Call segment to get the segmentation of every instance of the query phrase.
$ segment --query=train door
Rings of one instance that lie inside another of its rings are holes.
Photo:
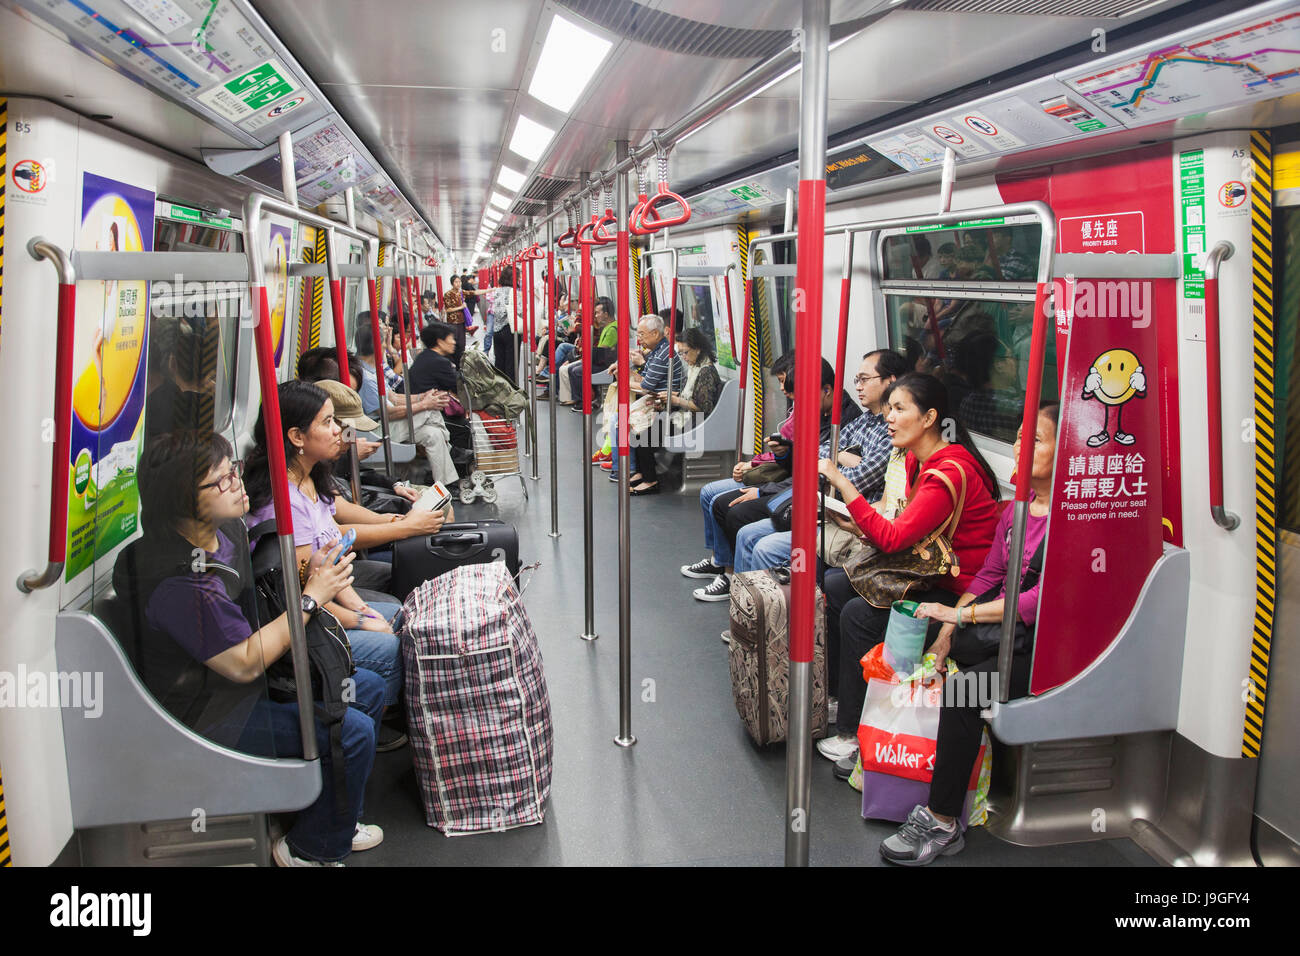
[[[752,274],[754,278],[752,295],[753,327],[758,346],[753,383],[754,390],[751,400],[759,417],[754,420],[753,443],[746,451],[757,452],[764,450],[763,437],[773,433],[789,414],[790,404],[770,369],[775,360],[795,350],[794,314],[791,298],[795,285],[794,240],[761,245],[753,250]]]
[[[1273,622],[1295,622],[1300,614],[1300,189],[1288,188],[1282,168],[1286,154],[1280,151],[1274,166],[1278,170],[1273,217],[1274,268],[1274,333],[1275,355],[1274,388],[1276,474],[1275,491],[1277,588]],[[1300,792],[1300,746],[1293,729],[1300,725],[1300,695],[1295,690],[1300,677],[1300,642],[1295,626],[1275,623],[1267,655],[1268,677],[1255,808],[1254,847],[1257,858],[1266,865],[1296,865],[1300,860],[1300,808],[1295,795]]]

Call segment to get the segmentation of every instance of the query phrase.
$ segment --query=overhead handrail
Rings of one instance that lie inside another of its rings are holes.
[[[1223,473],[1223,452],[1219,295],[1218,288],[1220,263],[1233,255],[1234,247],[1229,241],[1219,241],[1206,254],[1204,268],[1204,292],[1205,296],[1207,407],[1209,463],[1209,500],[1212,517],[1216,524],[1227,531],[1234,531],[1240,524],[1240,517],[1224,508]]]
[[[604,189],[605,212],[594,225],[590,234],[597,245],[608,245],[617,243],[617,232],[612,236],[608,231],[608,227],[612,226],[617,227],[618,222],[613,209],[613,188],[602,172],[600,180]]]
[[[69,462],[71,431],[71,405],[75,324],[76,272],[69,255],[59,247],[41,237],[34,237],[27,244],[28,253],[36,260],[49,259],[57,274],[59,283],[55,342],[54,421],[55,430],[52,454],[49,535],[46,567],[41,572],[34,568],[26,570],[18,577],[17,586],[21,592],[28,593],[51,586],[59,580],[65,567],[67,542]]]
[[[649,201],[649,188],[645,165],[640,159],[633,155],[632,159],[638,181],[638,193],[637,200],[628,216],[628,228],[635,235],[647,235],[650,231],[642,232],[637,221],[643,206]]]
[[[691,218],[691,209],[686,199],[670,190],[668,177],[669,171],[668,154],[670,147],[663,147],[656,134],[651,134],[657,153],[659,180],[656,193],[639,206],[633,222],[629,224],[632,231],[639,235],[644,235],[667,228],[684,224]],[[674,202],[681,206],[683,212],[676,216],[664,218],[655,213],[656,208]]]

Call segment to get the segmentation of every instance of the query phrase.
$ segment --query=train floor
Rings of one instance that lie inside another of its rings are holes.
[[[581,462],[581,415],[558,409],[560,538],[550,538],[548,412],[539,404],[540,481],[528,481],[530,500],[525,504],[518,478],[502,478],[500,502],[456,506],[458,518],[499,517],[518,526],[522,563],[541,562],[523,596],[541,644],[554,721],[555,753],[553,785],[543,825],[450,839],[426,825],[409,748],[378,755],[367,793],[365,820],[384,827],[385,843],[348,861],[355,866],[462,865],[779,865],[784,860],[785,748],[779,744],[761,750],[752,744],[736,714],[730,691],[727,649],[718,636],[727,626],[727,603],[697,603],[690,592],[704,583],[682,577],[678,567],[702,557],[701,517],[696,493],[632,498],[632,730],[638,742],[628,750],[615,745],[619,709],[617,490],[604,471]],[[814,754],[809,854],[814,865],[884,865],[876,850],[897,825],[861,819],[859,794],[832,776],[830,763]],[[1013,847],[977,827],[968,832],[966,850],[935,865],[1112,866],[1143,865],[1153,862],[1129,839],[1044,848]],[[597,641],[584,642],[582,468],[591,468],[594,486]]]

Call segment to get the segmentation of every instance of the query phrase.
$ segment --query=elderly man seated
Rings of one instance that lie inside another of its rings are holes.
[[[665,333],[664,319],[658,315],[648,314],[641,317],[637,324],[637,339],[640,351],[634,351],[630,359],[632,368],[628,384],[632,393],[641,397],[658,398],[666,403],[670,371],[675,392],[680,389],[685,380],[685,367]],[[628,477],[632,495],[657,494],[660,490],[655,459],[658,435],[663,426],[656,420],[661,416],[654,416],[649,425],[634,432],[630,437],[632,448],[634,473]],[[610,374],[617,374],[617,364],[609,367]]]

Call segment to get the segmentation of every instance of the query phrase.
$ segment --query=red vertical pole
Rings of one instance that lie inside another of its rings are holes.
[[[408,349],[406,327],[404,317],[403,297],[399,277],[395,275],[394,296],[394,311],[397,319],[402,360],[404,369],[409,368],[410,358],[410,353]],[[394,256],[394,269],[396,273],[396,256]]]
[[[1045,303],[1050,291],[1050,283],[1039,283],[1036,288],[1027,379],[1025,390],[1025,404],[1022,421],[1022,434],[1028,440],[1022,441],[1020,458],[1017,463],[1015,501],[1029,503],[1029,485],[1034,454],[1034,443],[1031,437],[1035,435],[1043,375],[1046,341],[1048,335],[1046,318],[1043,313]]]
[[[265,435],[280,435],[282,431],[273,343],[271,339],[270,309],[266,287],[257,285],[249,290],[252,298],[259,308],[259,319],[254,328],[254,339],[256,350]],[[292,507],[289,499],[285,456],[283,443],[277,440],[267,441],[268,463],[278,536],[292,538],[293,533]]]
[[[549,373],[551,378],[550,389],[556,389],[554,378],[556,373],[555,362],[556,340],[555,315],[556,310],[554,272],[555,262],[554,250],[548,247],[547,258],[547,284],[549,327]]]
[[[370,317],[372,337],[375,354],[375,368],[377,383],[377,388],[381,406],[385,403],[387,386],[384,371],[385,357],[382,343],[379,316],[377,284],[375,279],[367,279],[367,289],[370,308]]]
[[[729,341],[731,349],[733,361],[737,359],[735,334],[734,333],[734,321],[729,278],[729,274],[724,274],[724,293],[728,322]]]
[[[581,251],[580,294],[582,307],[581,332],[583,368],[582,405],[584,416],[590,415],[592,403],[591,369],[592,359],[593,286],[591,245],[582,244]]]
[[[329,280],[330,296],[334,331],[336,342],[336,355],[339,368],[339,381],[346,385],[350,384],[348,369],[348,353],[344,317],[341,279]]]
[[[58,316],[56,338],[57,349],[55,379],[54,423],[55,427],[51,489],[49,548],[47,559],[50,564],[63,564],[66,560],[70,461],[74,356],[76,291],[75,282],[60,282],[58,294]]]
[[[669,305],[669,336],[670,350],[674,347],[675,340],[677,309],[678,295],[678,279],[675,273],[671,285],[671,297]]]
[[[841,423],[841,406],[839,398],[843,391],[846,359],[845,355],[849,309],[850,283],[851,279],[846,274],[841,281],[835,374],[831,416],[832,425],[837,429]],[[836,449],[832,448],[832,458],[836,453]]]

